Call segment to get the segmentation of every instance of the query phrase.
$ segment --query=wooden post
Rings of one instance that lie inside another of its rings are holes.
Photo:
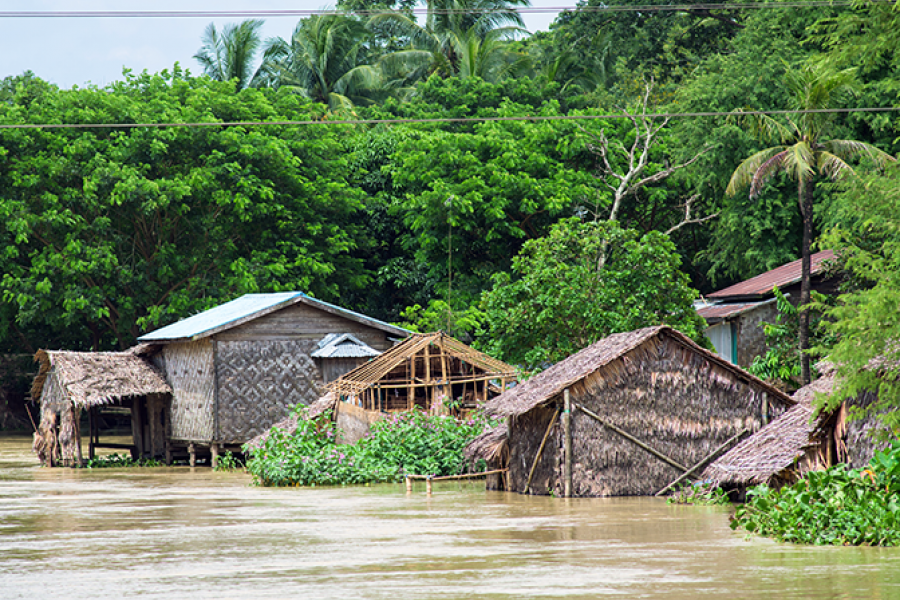
[[[88,452],[89,459],[95,458],[95,440],[94,436],[95,430],[95,421],[94,417],[95,407],[90,407],[88,410],[89,434],[89,454]]]
[[[192,441],[188,446],[189,460],[189,464],[192,469],[196,466],[196,447]]]
[[[565,457],[564,470],[564,497],[569,498],[572,492],[572,442],[571,419],[571,407],[570,392],[567,387],[564,391],[564,407],[563,418],[564,440],[564,453]]]
[[[167,441],[165,449],[165,464],[168,466],[172,464],[173,457],[172,456],[172,451],[170,446]]]
[[[218,461],[219,447],[217,442],[213,442],[210,447],[211,457],[211,465],[214,469],[218,466]]]
[[[441,347],[441,361],[442,383],[441,389],[442,389],[443,401],[438,413],[444,414],[447,405],[443,403],[448,400],[452,400],[452,386],[449,385],[448,374],[449,371],[447,361],[446,351],[443,345]]]
[[[765,426],[769,423],[769,417],[768,394],[765,392],[763,392],[762,397],[762,413],[761,417],[762,425]]]
[[[434,389],[434,385],[431,376],[430,349],[430,344],[426,344],[424,348],[425,374],[425,380],[428,387],[425,388],[426,406],[426,413],[431,414],[433,401]]]
[[[433,489],[433,485],[432,476],[429,475],[426,479],[426,492],[428,496],[432,495]]]
[[[412,479],[408,476],[406,476],[405,479],[406,487],[406,491],[409,495],[412,491]]]
[[[410,384],[408,389],[407,410],[411,411],[414,407],[415,403],[415,391],[416,363],[416,356],[414,353],[410,360],[411,362],[409,372],[410,370],[410,379],[409,377]]]
[[[73,422],[74,428],[76,448],[76,465],[72,465],[79,468],[83,466],[83,460],[81,444],[81,432],[80,423],[81,411],[73,406],[72,411],[74,423]]]

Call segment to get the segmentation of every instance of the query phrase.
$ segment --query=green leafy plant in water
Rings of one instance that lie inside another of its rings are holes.
[[[135,460],[129,455],[122,455],[114,453],[106,456],[96,456],[86,461],[84,467],[89,469],[100,468],[146,467],[154,467],[163,466],[163,463],[155,459],[143,458]]]
[[[727,493],[718,486],[709,481],[704,481],[680,487],[674,494],[667,498],[667,503],[672,504],[724,505],[731,503]]]
[[[900,544],[900,440],[896,440],[888,450],[878,451],[865,469],[847,469],[845,465],[839,465],[824,471],[810,472],[803,480],[777,491],[762,485],[748,491],[749,501],[743,506],[738,508],[730,524],[733,529],[742,528],[750,532],[793,543],[824,545],[867,545],[894,546]]]
[[[239,470],[244,468],[244,464],[229,451],[226,451],[218,457],[215,469],[217,471],[232,471]]]
[[[463,421],[443,416],[429,416],[419,412],[396,414],[374,423],[368,435],[355,444],[338,444],[340,432],[327,414],[320,418],[311,420],[303,418],[304,407],[299,407],[297,429],[291,434],[274,428],[261,448],[252,451],[247,467],[257,484],[267,486],[299,486],[361,484],[399,481],[406,473],[438,476],[458,474],[466,467],[462,451],[468,443],[483,431],[488,422],[481,417]]]

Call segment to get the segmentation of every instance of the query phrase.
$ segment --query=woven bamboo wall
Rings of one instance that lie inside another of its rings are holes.
[[[166,378],[173,390],[170,408],[170,435],[173,440],[206,442],[214,440],[214,396],[213,345],[209,339],[194,342],[176,343],[166,345],[163,352],[163,361]]]
[[[572,401],[580,404],[669,457],[688,467],[692,466],[745,427],[754,432],[762,426],[763,392],[707,359],[668,340],[639,348],[571,387]],[[573,496],[613,496],[654,494],[682,473],[581,412],[573,409]],[[549,417],[535,415],[533,423],[522,421],[528,414],[521,416],[511,438],[510,478],[522,488]],[[562,437],[557,426],[546,447],[532,486],[534,493],[562,493],[563,477]],[[772,419],[783,411],[783,406],[769,406],[769,413]]]
[[[218,438],[221,443],[244,443],[263,432],[287,415],[291,407],[299,403],[309,404],[319,398],[322,382],[318,369],[309,355],[315,349],[317,340],[294,340],[216,341],[216,376],[218,384]]]

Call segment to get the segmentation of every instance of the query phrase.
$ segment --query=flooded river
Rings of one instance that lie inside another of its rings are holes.
[[[736,598],[900,599],[900,549],[796,547],[744,536],[729,529],[727,508],[674,506],[649,498],[563,500],[484,491],[483,484],[437,484],[431,498],[418,486],[409,496],[402,485],[339,488],[267,489],[249,487],[249,477],[240,473],[217,473],[206,467],[81,470],[39,468],[24,437],[0,437],[0,599],[89,599],[156,598],[202,600],[293,598],[329,599],[526,598]]]

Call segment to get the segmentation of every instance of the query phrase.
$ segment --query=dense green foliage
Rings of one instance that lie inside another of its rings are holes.
[[[668,324],[703,342],[703,322],[691,305],[697,293],[690,286],[687,276],[679,271],[680,259],[673,245],[664,234],[654,231],[641,235],[636,231],[623,229],[615,222],[581,222],[575,218],[555,224],[548,236],[527,242],[513,261],[514,278],[504,272],[496,276],[493,289],[485,295],[484,303],[493,351],[504,360],[533,367],[555,362],[612,333],[628,331],[649,325]]]
[[[84,468],[92,469],[101,468],[149,467],[156,467],[163,466],[163,463],[154,459],[141,458],[136,460],[129,455],[121,455],[113,452],[113,454],[94,457],[85,461]]]
[[[900,441],[895,441],[889,450],[876,452],[867,469],[847,469],[843,464],[824,471],[808,473],[804,479],[791,486],[776,491],[763,486],[750,489],[748,502],[738,508],[732,522],[732,528],[739,528],[782,541],[805,544],[866,545],[894,546],[900,544]]]
[[[297,429],[290,435],[274,427],[262,447],[253,451],[246,467],[258,484],[266,486],[298,486],[357,484],[399,481],[404,474],[441,476],[461,473],[466,465],[462,452],[467,443],[483,431],[487,423],[481,419],[460,422],[451,417],[429,416],[416,412],[393,415],[372,425],[370,433],[354,445],[338,443],[340,432],[328,416],[309,420],[304,417],[305,407],[299,406],[295,410],[299,416]]]
[[[900,168],[893,167],[883,176],[872,176],[846,184],[833,208],[833,220],[837,223],[825,237],[825,242],[839,251],[851,280],[847,291],[839,297],[836,306],[825,308],[829,331],[837,340],[832,349],[821,349],[837,367],[839,384],[825,404],[830,407],[838,406],[846,397],[855,397],[863,391],[877,392],[878,401],[871,407],[891,430],[900,427],[900,350],[896,341],[900,338],[900,262]]]

